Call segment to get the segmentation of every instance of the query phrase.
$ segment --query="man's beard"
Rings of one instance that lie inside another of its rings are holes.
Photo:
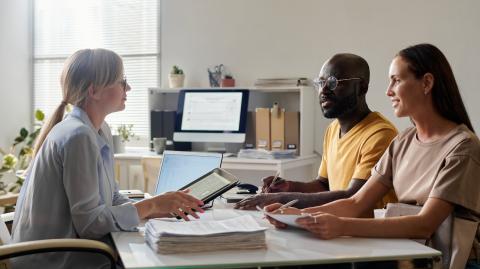
[[[337,118],[342,116],[350,112],[354,111],[357,107],[358,102],[355,93],[353,93],[353,94],[344,98],[340,99],[335,98],[334,101],[335,102],[334,106],[328,109],[323,109],[325,108],[321,107],[323,114],[325,118]]]

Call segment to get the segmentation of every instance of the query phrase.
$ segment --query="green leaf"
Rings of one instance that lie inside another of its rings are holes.
[[[40,110],[37,109],[35,112],[35,119],[39,121],[43,121],[45,117],[44,113]]]
[[[25,138],[18,136],[20,137],[16,137],[15,140],[14,146],[15,145],[24,141],[25,139]]]
[[[25,128],[21,128],[20,132],[20,136],[23,138],[26,138],[27,137],[29,133]]]

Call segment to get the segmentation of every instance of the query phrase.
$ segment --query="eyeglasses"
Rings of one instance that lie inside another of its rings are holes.
[[[316,90],[323,89],[325,86],[331,91],[335,90],[338,85],[338,83],[344,81],[356,80],[360,80],[363,78],[353,78],[337,79],[336,77],[332,76],[331,76],[326,79],[316,78],[313,80],[313,84]]]
[[[127,89],[127,78],[125,75],[124,77],[120,82],[123,87],[124,91],[128,90]]]

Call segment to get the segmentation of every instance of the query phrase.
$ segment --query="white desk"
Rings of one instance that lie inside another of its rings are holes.
[[[142,232],[120,232],[112,233],[113,239],[122,260],[126,268],[215,268],[238,268],[295,265],[318,264],[349,263],[371,261],[405,260],[416,259],[434,259],[435,268],[440,265],[440,252],[410,240],[401,239],[340,238],[332,240],[322,240],[314,238],[310,233],[297,229],[278,230],[273,228],[266,231],[267,245],[267,250],[206,252],[193,254],[161,255],[156,253],[145,244]],[[232,217],[242,214],[252,214],[261,225],[269,225],[262,217],[259,212],[242,211],[230,209],[215,209],[205,212],[216,219],[223,219],[226,215]]]
[[[235,174],[242,182],[260,185],[260,178],[270,175],[274,175],[276,171],[280,171],[280,176],[290,179],[300,181],[309,181],[317,177],[320,158],[317,154],[313,154],[306,156],[300,156],[294,159],[271,160],[261,159],[248,159],[233,157],[229,157],[223,158],[221,167]],[[134,176],[131,172],[131,166],[141,166],[141,160],[146,157],[153,158],[158,158],[158,165],[159,167],[163,155],[158,155],[145,149],[118,154],[115,154],[116,179],[119,183],[120,189],[142,189],[147,192],[152,190],[145,187],[131,183],[136,176],[138,182],[143,182],[142,178],[144,177],[141,168],[136,170],[141,174]]]

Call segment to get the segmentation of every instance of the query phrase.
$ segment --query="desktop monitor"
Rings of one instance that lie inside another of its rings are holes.
[[[221,166],[222,158],[222,154],[216,153],[195,152],[179,151],[164,151],[160,169],[155,190],[156,195],[170,191],[176,191],[207,173],[215,168],[219,168]]]
[[[179,92],[177,115],[174,137],[174,141],[183,142],[209,142],[232,143],[243,143],[245,140],[245,135],[247,114],[249,91],[245,89],[234,89],[230,90],[220,89],[186,89]]]

